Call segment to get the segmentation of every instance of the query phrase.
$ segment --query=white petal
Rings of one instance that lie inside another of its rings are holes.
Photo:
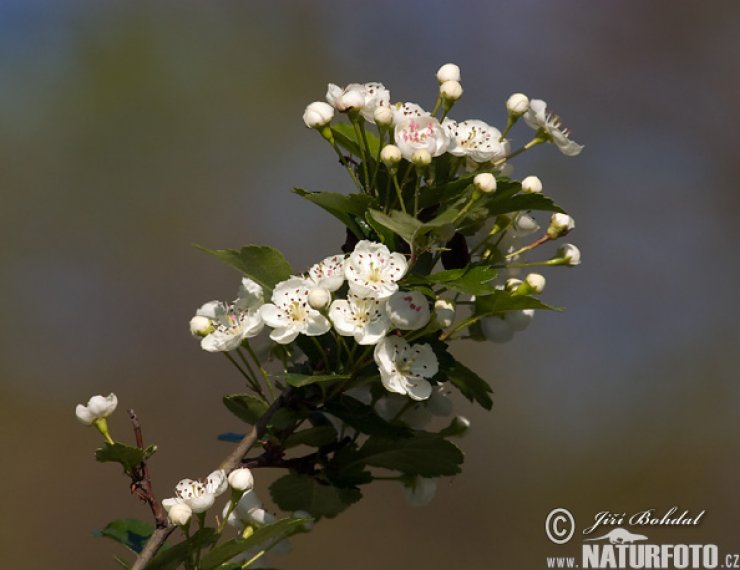
[[[256,282],[248,278],[244,277],[241,282],[236,303],[239,307],[244,309],[251,308],[258,308],[264,301],[264,295],[263,288]]]
[[[427,378],[431,378],[438,373],[438,360],[431,346],[427,344],[416,344],[411,346],[414,359],[411,368],[411,374]]]
[[[272,328],[286,326],[290,321],[284,315],[282,311],[274,304],[269,303],[260,307],[259,312],[261,319]]]
[[[405,378],[395,373],[388,374],[381,370],[380,371],[381,381],[385,388],[390,392],[401,394],[406,394],[407,392],[405,382]]]
[[[331,324],[328,319],[313,309],[307,316],[305,320],[306,324],[305,330],[303,331],[306,336],[317,336],[322,335],[329,331],[331,327]]]
[[[420,377],[405,377],[405,388],[409,397],[415,400],[420,401],[428,399],[431,395],[432,391],[432,386],[428,381]]]
[[[253,490],[244,493],[237,504],[235,510],[242,521],[249,521],[249,512],[255,509],[262,508],[262,504],[255,491]]]
[[[75,412],[77,417],[79,421],[86,425],[91,425],[95,421],[96,417],[90,411],[87,407],[81,404],[77,404]]]
[[[385,336],[390,327],[390,320],[384,315],[369,322],[365,327],[355,332],[354,337],[356,342],[361,345],[375,345]]]
[[[214,504],[215,500],[215,495],[208,493],[203,494],[203,495],[183,500],[192,509],[193,513],[198,514],[206,511]]]
[[[211,472],[206,479],[206,492],[217,496],[221,495],[228,487],[228,481],[224,470],[221,469]]]
[[[169,498],[162,500],[162,504],[166,511],[169,512],[169,511],[174,505],[179,504],[183,504],[183,500],[179,498],[175,497],[176,498]]]
[[[288,327],[278,327],[273,330],[270,335],[271,339],[280,344],[288,344],[294,340],[298,336],[299,332],[296,328]]]
[[[208,318],[212,320],[219,320],[224,317],[227,311],[226,306],[222,301],[210,301],[202,305],[196,312],[196,316],[200,316]]]
[[[209,352],[226,352],[237,349],[241,342],[241,335],[236,335],[232,333],[224,331],[215,331],[208,335],[201,340],[201,348]]]
[[[398,351],[408,346],[405,340],[399,337],[393,336],[391,337],[386,337],[377,344],[374,350],[374,359],[379,368],[381,374],[388,374],[395,373],[396,367],[394,359]]]

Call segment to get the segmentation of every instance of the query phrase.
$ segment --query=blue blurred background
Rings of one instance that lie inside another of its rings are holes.
[[[265,242],[282,249],[297,269],[337,250],[342,238],[340,226],[290,193],[291,186],[337,191],[352,189],[329,148],[300,122],[305,104],[323,97],[327,82],[383,81],[395,99],[434,103],[436,67],[450,60],[462,66],[465,93],[453,115],[505,124],[504,100],[515,90],[547,100],[586,148],[580,157],[568,160],[549,145],[517,160],[516,176],[540,175],[547,191],[577,219],[571,239],[582,248],[583,266],[549,271],[545,300],[569,308],[565,313],[539,315],[531,328],[507,345],[470,345],[459,353],[495,387],[495,408],[486,414],[461,401],[458,410],[473,421],[464,474],[443,483],[432,506],[411,510],[396,485],[377,483],[364,502],[295,541],[294,553],[274,561],[281,569],[544,568],[544,554],[572,554],[578,549],[553,546],[543,535],[544,516],[555,506],[570,507],[582,527],[599,511],[667,510],[673,505],[707,513],[700,528],[650,530],[658,542],[712,543],[740,552],[737,474],[740,469],[738,351],[738,148],[740,79],[740,6],[736,1],[701,3],[578,0],[501,2],[96,2],[24,0],[0,2],[0,292],[4,301],[0,366],[3,514],[0,524],[0,559],[4,568],[112,568],[113,545],[89,533],[114,518],[149,515],[130,495],[117,467],[95,465],[92,454],[98,438],[75,421],[72,408],[94,393],[116,392],[123,408],[134,407],[143,420],[145,438],[161,446],[152,463],[156,491],[165,498],[180,477],[204,475],[228,450],[213,435],[239,427],[220,403],[220,395],[239,390],[240,382],[223,359],[202,352],[187,332],[187,321],[202,301],[234,297],[238,277],[191,246],[192,242],[218,248]],[[131,437],[123,412],[110,421],[115,436]],[[274,474],[258,473],[263,495]],[[523,128],[512,133],[515,143],[526,142]]]

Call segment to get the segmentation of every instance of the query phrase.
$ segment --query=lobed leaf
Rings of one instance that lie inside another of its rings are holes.
[[[217,258],[239,271],[262,286],[267,298],[277,283],[288,279],[292,273],[291,267],[281,252],[269,246],[253,245],[247,245],[237,250],[231,249],[214,250],[196,244],[196,248]]]
[[[315,516],[332,518],[360,499],[362,495],[359,489],[353,487],[341,488],[324,482],[320,482],[308,475],[302,475],[291,473],[275,481],[270,488],[271,495],[276,504],[283,510],[288,511],[304,510]]]

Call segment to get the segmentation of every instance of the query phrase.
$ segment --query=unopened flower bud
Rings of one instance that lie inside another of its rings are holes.
[[[414,164],[418,167],[423,167],[427,166],[431,164],[432,158],[430,153],[425,149],[419,149],[412,154],[411,161]]]
[[[514,330],[509,323],[500,317],[495,316],[482,319],[480,320],[481,329],[486,339],[495,342],[506,342],[512,339],[514,334]]]
[[[453,302],[445,299],[437,299],[434,306],[435,314],[435,318],[440,327],[445,328],[451,326],[455,318],[455,306]]]
[[[334,115],[334,108],[330,105],[324,102],[317,101],[308,105],[305,110],[303,116],[304,123],[310,128],[320,128],[330,123]]]
[[[450,80],[443,82],[440,86],[440,95],[445,101],[452,102],[457,101],[461,97],[463,93],[463,89],[459,81],[454,81]]]
[[[545,277],[540,274],[534,273],[530,273],[525,277],[525,281],[529,288],[532,293],[537,294],[542,293],[545,287],[546,283]]]
[[[513,93],[508,99],[506,103],[507,112],[514,117],[518,117],[524,114],[529,108],[529,100],[527,96],[521,93]]]
[[[575,266],[581,264],[581,253],[578,247],[572,244],[565,244],[556,251],[555,259],[561,258],[565,260],[564,264],[570,266]]]
[[[566,214],[560,213],[556,213],[552,215],[550,224],[547,230],[547,234],[550,239],[556,239],[564,236],[571,231],[575,227],[575,223],[572,217]]]
[[[373,113],[373,117],[376,124],[381,127],[386,127],[391,125],[393,121],[393,114],[389,106],[385,105],[380,105],[375,108]]]
[[[254,479],[251,471],[247,468],[238,468],[231,472],[228,477],[228,484],[233,490],[242,492],[251,490],[254,486]]]
[[[527,328],[531,322],[534,316],[534,309],[526,309],[524,310],[515,310],[507,312],[504,317],[504,321],[515,331],[521,331]]]
[[[204,337],[211,333],[214,329],[211,320],[206,317],[195,315],[190,321],[189,325],[191,334],[196,337]]]
[[[482,173],[475,176],[473,180],[473,183],[476,189],[484,193],[489,193],[495,191],[497,186],[496,179],[492,174],[488,173]]]
[[[522,180],[521,184],[523,193],[541,193],[543,188],[541,180],[536,176],[528,176]]]
[[[535,221],[533,217],[525,213],[521,213],[515,219],[513,224],[517,235],[521,237],[535,232],[540,229],[539,224]]]
[[[455,81],[459,82],[461,78],[460,68],[456,64],[448,63],[441,66],[436,74],[437,81],[441,84],[448,81]]]
[[[522,285],[523,281],[519,279],[515,278],[508,278],[505,284],[506,291],[511,292],[515,291]]]
[[[417,477],[411,485],[405,487],[405,496],[407,503],[411,506],[416,507],[428,505],[433,499],[436,493],[437,487],[437,479]]]
[[[328,306],[331,301],[331,296],[330,292],[326,289],[321,287],[315,287],[309,292],[308,301],[309,304],[313,309],[320,310]]]
[[[193,512],[190,506],[184,503],[178,503],[171,506],[168,512],[168,517],[171,523],[175,525],[182,526],[186,525],[189,522]]]
[[[118,402],[115,394],[111,393],[106,398],[100,395],[96,395],[90,398],[87,405],[78,404],[75,411],[77,417],[80,422],[86,425],[91,425],[99,420],[105,419],[115,411]]]
[[[383,147],[380,154],[381,161],[389,168],[394,167],[399,164],[402,159],[402,155],[400,149],[394,145],[390,144]]]

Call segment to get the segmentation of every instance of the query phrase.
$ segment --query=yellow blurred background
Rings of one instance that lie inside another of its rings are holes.
[[[673,506],[707,512],[699,528],[650,530],[649,535],[663,542],[715,543],[727,551],[740,552],[737,477],[740,468],[738,350],[739,206],[737,144],[740,77],[740,5],[734,1],[701,3],[578,0],[506,2],[68,2],[10,0],[0,4],[0,292],[4,301],[0,348],[2,483],[0,568],[115,568],[111,555],[122,549],[90,533],[115,518],[150,516],[131,496],[117,466],[95,464],[92,453],[99,439],[74,419],[73,407],[95,393],[117,392],[122,410],[133,406],[142,420],[145,439],[161,446],[151,463],[156,492],[166,498],[179,478],[205,475],[229,450],[214,435],[241,427],[219,402],[222,394],[240,390],[240,381],[224,360],[201,351],[186,329],[194,309],[207,300],[233,298],[239,277],[192,247],[192,242],[220,248],[263,242],[282,249],[297,269],[337,250],[343,239],[339,224],[289,192],[294,185],[313,190],[351,191],[350,184],[321,138],[304,127],[300,117],[307,102],[322,99],[328,83],[383,81],[394,98],[432,105],[436,94],[435,70],[448,60],[461,65],[465,94],[452,113],[457,118],[480,118],[503,128],[505,99],[516,90],[547,100],[586,147],[580,158],[568,159],[549,146],[518,159],[515,176],[540,175],[547,191],[576,218],[577,228],[571,237],[583,250],[583,266],[549,271],[544,301],[569,308],[566,313],[538,315],[532,327],[509,344],[461,346],[460,356],[494,385],[495,407],[488,414],[461,400],[456,409],[472,419],[463,475],[444,481],[432,506],[407,508],[400,487],[376,482],[361,503],[294,541],[294,553],[272,559],[283,570],[544,569],[544,556],[578,552],[549,543],[542,528],[552,508],[569,507],[582,527],[599,511],[666,510]],[[133,441],[124,412],[110,420],[115,437]],[[258,472],[258,485],[264,496],[274,474]],[[515,147],[530,133],[514,130]]]

